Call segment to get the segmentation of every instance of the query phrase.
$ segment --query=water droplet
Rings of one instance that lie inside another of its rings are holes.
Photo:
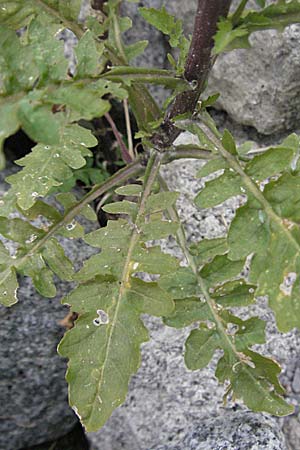
[[[59,158],[61,156],[57,153],[55,153],[54,156],[54,158]]]
[[[119,248],[117,248],[117,252],[120,252],[122,250]]]
[[[136,262],[133,264],[133,270],[136,270],[138,268],[139,264],[140,263]]]
[[[34,198],[35,198],[39,196],[38,192],[34,192],[36,191],[32,192],[31,196]]]
[[[45,150],[49,150],[50,148],[50,146],[49,145],[45,145],[44,148]]]
[[[3,296],[6,296],[7,295],[7,291],[3,291]]]

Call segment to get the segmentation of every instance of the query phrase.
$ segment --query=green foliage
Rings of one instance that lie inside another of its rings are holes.
[[[71,387],[70,394],[70,403],[79,415],[87,430],[94,431],[103,425],[110,416],[113,410],[125,400],[130,376],[138,369],[140,362],[140,344],[148,339],[148,334],[140,318],[141,312],[158,316],[170,314],[174,308],[172,297],[154,282],[146,282],[137,277],[138,273],[165,274],[175,271],[179,264],[170,256],[162,253],[158,247],[146,247],[146,241],[174,233],[177,225],[163,220],[161,214],[164,208],[164,194],[151,195],[144,204],[145,194],[138,198],[137,203],[126,200],[106,206],[105,210],[119,214],[127,214],[133,223],[123,219],[108,222],[107,227],[94,231],[85,237],[86,242],[101,249],[100,253],[92,256],[74,277],[81,284],[62,301],[67,304],[71,304],[72,310],[80,313],[80,317],[76,323],[75,327],[66,334],[59,347],[60,353],[70,359],[67,377]],[[173,194],[167,198],[169,203],[175,201],[177,195]],[[84,392],[80,387],[83,383],[85,387]],[[160,227],[164,230],[161,234]]]
[[[177,70],[178,75],[184,73],[184,66],[186,57],[188,53],[190,42],[184,35],[182,21],[178,19],[178,20],[168,13],[165,7],[163,7],[159,10],[152,8],[139,8],[140,13],[144,19],[160,31],[165,34],[169,36],[169,42],[171,47],[179,49],[179,57],[177,63],[169,53],[168,57],[170,62]]]
[[[130,379],[140,365],[140,346],[150,338],[141,318],[142,313],[162,317],[166,326],[178,328],[194,325],[185,345],[185,363],[190,370],[199,370],[219,355],[215,374],[219,381],[227,384],[226,397],[243,400],[250,409],[281,416],[291,413],[293,409],[283,398],[284,391],[278,380],[280,368],[276,362],[256,352],[256,346],[265,343],[265,323],[258,317],[245,316],[245,307],[255,303],[257,296],[267,296],[281,332],[300,326],[299,286],[300,260],[299,208],[300,188],[299,137],[293,133],[279,145],[252,156],[250,142],[238,147],[228,129],[221,135],[206,109],[216,101],[218,94],[208,97],[193,111],[177,115],[172,115],[172,102],[167,111],[161,111],[144,84],[160,84],[170,89],[176,101],[196,100],[195,91],[184,78],[186,57],[191,42],[183,35],[182,22],[167,13],[166,9],[139,8],[143,18],[169,37],[170,46],[179,52],[178,62],[168,55],[174,70],[150,69],[129,66],[129,61],[144,51],[147,41],[124,45],[121,35],[132,26],[131,18],[119,16],[120,0],[109,0],[105,5],[101,22],[89,16],[83,25],[77,21],[81,2],[56,0],[0,1],[0,148],[6,139],[21,128],[35,143],[31,151],[15,163],[23,168],[6,178],[11,186],[0,202],[0,302],[8,308],[17,302],[18,276],[30,276],[36,289],[44,297],[56,296],[55,277],[77,285],[62,301],[79,315],[74,327],[66,333],[59,346],[60,354],[69,359],[67,376],[71,405],[89,432],[98,430],[125,399]],[[162,163],[191,154],[198,158],[208,157],[208,162],[199,170],[198,177],[207,177],[204,188],[196,195],[195,204],[200,208],[212,208],[235,196],[240,196],[240,204],[225,236],[188,245],[176,211],[177,193],[169,192],[158,174]],[[133,162],[110,176],[104,168],[93,167],[91,149],[99,143],[89,129],[87,121],[101,118],[110,110],[112,101],[128,100],[137,123],[137,136],[142,138],[142,155],[132,155]],[[242,1],[232,17],[221,19],[215,39],[214,54],[248,44],[248,37],[252,32],[270,28],[280,29],[300,20],[300,1],[281,1],[266,7],[264,0],[257,0],[258,11],[243,11],[248,1]],[[61,238],[81,239],[100,251],[87,259],[77,273],[61,244]],[[116,215],[106,226],[86,235],[78,216],[97,221],[97,215],[90,205],[99,197],[104,213]],[[75,47],[76,67],[71,77],[58,34],[64,28],[71,29],[79,41]],[[157,136],[163,140],[173,126],[191,132],[199,142],[192,148],[176,148],[169,139],[161,146]],[[162,251],[157,241],[171,236],[175,237],[185,257],[184,266],[176,259]],[[92,189],[79,199],[70,191],[78,179]],[[113,193],[120,197],[113,203],[106,203]],[[0,161],[2,168],[5,162],[2,154]]]
[[[215,42],[214,53],[218,54],[225,51],[229,51],[236,48],[250,48],[249,37],[253,32],[268,29],[277,29],[282,32],[289,24],[299,23],[300,19],[300,5],[299,0],[285,1],[287,0],[278,0],[277,2],[266,7],[264,1],[256,1],[263,9],[256,11],[246,11],[240,18],[237,24],[233,23],[231,18],[219,21],[219,29],[215,37]]]

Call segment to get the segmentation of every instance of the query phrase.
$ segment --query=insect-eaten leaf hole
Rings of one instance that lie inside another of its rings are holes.
[[[104,325],[109,323],[109,317],[107,313],[103,310],[99,310],[101,309],[97,310],[98,317],[97,317],[93,320],[93,324],[96,326]]]

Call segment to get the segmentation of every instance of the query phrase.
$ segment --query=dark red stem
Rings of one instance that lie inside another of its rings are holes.
[[[212,65],[212,58],[211,51],[214,44],[213,37],[217,30],[217,24],[220,17],[226,17],[228,13],[231,2],[231,0],[198,0],[197,12],[195,18],[193,35],[191,44],[186,62],[184,75],[187,80],[193,84],[193,90],[183,92],[177,95],[167,112],[163,123],[158,132],[152,137],[152,143],[156,148],[161,149],[168,147],[172,144],[181,131],[172,124],[172,119],[179,115],[187,113],[193,113],[197,104],[200,95],[203,91],[208,74]]]

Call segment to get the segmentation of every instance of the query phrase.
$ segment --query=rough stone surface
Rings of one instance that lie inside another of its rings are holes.
[[[177,445],[165,445],[153,448],[151,450],[225,450],[259,450],[263,449],[272,450],[286,450],[287,448],[284,442],[284,438],[281,431],[274,428],[274,423],[270,418],[257,416],[248,412],[240,412],[240,414],[228,412],[226,414],[226,421],[222,418],[210,418],[194,424],[188,432],[181,443]]]
[[[218,101],[218,106],[228,112],[234,120],[245,125],[250,125],[254,127],[261,133],[270,134],[280,130],[288,130],[298,125],[300,114],[300,53],[299,49],[300,25],[292,25],[282,33],[273,30],[256,33],[252,35],[251,40],[252,48],[245,50],[239,49],[219,57],[210,75],[209,84],[210,91],[219,91],[221,95]]]
[[[269,134],[279,131],[289,130],[298,125],[300,117],[300,54],[299,46],[300,32],[300,25],[292,25],[282,33],[271,30],[255,33],[250,38],[252,49],[239,49],[219,56],[211,72],[209,82],[209,91],[222,93],[216,106],[230,114],[233,119],[242,124],[255,127],[260,133]],[[124,6],[123,12],[133,18],[134,27],[127,34],[127,38],[130,43],[140,39],[149,39],[149,45],[145,52],[137,59],[136,63],[143,66],[151,66],[163,68],[169,67],[166,55],[166,50],[170,51],[168,39],[145,22],[139,15],[137,11],[138,6],[143,6],[159,8],[164,4],[170,13],[183,20],[185,30],[187,35],[192,33],[197,0],[191,0],[187,2],[172,0],[166,2],[162,0],[144,0],[137,5],[128,3]],[[165,96],[162,88],[156,87],[152,89],[160,103]],[[249,7],[256,7],[253,0],[249,2]],[[238,5],[237,0],[232,5]]]
[[[0,352],[0,402],[1,406],[0,421],[0,449],[14,450],[52,440],[67,433],[74,425],[78,419],[68,405],[67,394],[67,385],[64,378],[67,362],[57,355],[57,346],[65,330],[60,321],[68,314],[68,309],[60,304],[60,298],[68,292],[67,283],[57,282],[58,296],[52,299],[43,298],[35,292],[29,278],[22,278],[20,282],[20,287],[18,291],[19,303],[10,308],[0,307],[0,339],[1,343]],[[81,242],[64,239],[62,243],[68,256],[76,261],[77,265],[91,254],[92,249]],[[8,186],[2,180],[11,172],[11,168],[0,173],[0,192],[1,196]],[[86,229],[94,226],[85,221]]]
[[[128,397],[126,403],[114,412],[107,424],[97,433],[89,433],[94,449],[109,450],[185,450],[190,449],[223,450],[288,450],[285,439],[280,430],[283,421],[278,419],[248,412],[241,404],[235,405],[231,403],[225,408],[222,404],[223,387],[218,384],[214,374],[217,356],[206,369],[195,372],[186,371],[183,360],[183,346],[189,330],[176,330],[163,326],[159,320],[146,317],[145,321],[150,330],[152,340],[142,347],[143,360],[140,370],[130,383]],[[203,162],[192,160],[175,161],[164,168],[162,173],[170,188],[179,191],[181,195],[178,201],[178,208],[190,241],[197,241],[204,237],[214,237],[221,236],[232,219],[238,201],[229,201],[224,205],[211,209],[197,209],[191,202],[192,198],[203,186],[203,180],[195,179],[196,172]],[[277,332],[273,316],[263,298],[258,303],[240,312],[244,317],[258,315],[267,322],[267,346],[256,346],[267,355],[275,357],[281,364],[283,368],[282,380],[293,403],[297,404],[298,399],[291,387],[299,354],[300,335],[294,331],[283,335]],[[285,427],[293,429],[293,421],[297,420],[295,416],[285,419]],[[240,128],[239,133],[241,141],[247,139],[246,133]],[[221,127],[225,124],[230,128],[226,120],[220,116]],[[191,142],[188,134],[182,137],[186,143]]]

